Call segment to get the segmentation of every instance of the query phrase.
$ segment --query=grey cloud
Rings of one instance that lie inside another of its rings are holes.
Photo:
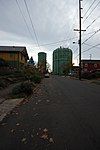
[[[79,21],[78,20],[78,1],[76,0],[30,0],[26,0],[29,10],[34,26],[36,33],[38,38],[39,44],[42,44],[54,42],[68,38],[70,39],[70,38],[78,36],[78,34],[73,31],[74,28],[78,28]],[[5,39],[9,41],[9,38],[15,41],[21,41],[29,44],[29,43],[34,46],[36,42],[33,29],[32,28],[26,9],[24,2],[24,0],[18,0],[20,6],[24,16],[27,21],[28,26],[32,35],[33,35],[33,39],[31,36],[26,26],[22,16],[16,3],[16,0],[0,0],[0,31],[3,31],[7,33],[12,33],[5,37]],[[58,45],[51,45],[45,46],[42,48],[41,46],[42,51],[44,49],[48,51],[52,51],[56,48],[61,45],[63,46],[68,45],[74,50],[78,47],[78,44],[73,45],[73,40],[68,40],[68,41],[61,43],[56,44]],[[82,22],[82,28],[86,28],[96,17],[100,15],[100,13],[99,9],[100,5],[99,5],[92,14],[87,20],[84,24]],[[83,0],[85,1],[82,1],[84,8],[83,6],[82,15],[83,15],[92,3],[94,1],[88,0],[89,1]],[[86,32],[86,34],[99,28],[100,20],[99,18]],[[100,34],[97,36],[96,34],[95,39],[95,41],[91,40],[88,42],[92,41],[92,44],[98,43],[99,36]],[[90,36],[88,35],[84,38],[82,36],[83,40],[84,40]],[[78,41],[78,37],[75,41],[76,42]],[[83,48],[88,48],[88,45]],[[87,3],[86,5],[84,4]],[[14,37],[16,36],[17,38]],[[97,50],[96,51],[98,54]]]

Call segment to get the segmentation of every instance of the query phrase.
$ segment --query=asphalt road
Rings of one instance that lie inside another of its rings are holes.
[[[0,150],[100,150],[100,85],[92,84],[86,81],[82,81],[71,79],[64,77],[52,76],[52,77],[44,79],[32,96],[29,101],[22,104],[13,110],[11,114],[7,116],[4,120],[0,125]]]

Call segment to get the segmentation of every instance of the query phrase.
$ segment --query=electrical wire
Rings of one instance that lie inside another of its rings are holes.
[[[31,35],[31,38],[33,38],[32,34],[31,33],[26,20],[24,14],[23,16],[23,12],[21,10],[20,6],[18,2],[18,0],[16,0],[16,3],[18,7],[23,19],[28,30],[30,35]]]
[[[94,0],[88,9],[83,16],[84,17],[88,12],[91,8],[95,2],[97,0]]]
[[[84,44],[85,45],[90,46],[94,46],[93,45],[85,43]],[[96,46],[95,47],[100,49],[100,47]]]
[[[75,23],[73,22],[72,26],[70,28],[68,34],[67,32],[67,37],[70,37],[73,27]],[[74,14],[73,20],[75,20],[76,15],[78,11],[78,8],[77,8]],[[75,3],[76,5],[76,2]],[[65,42],[65,44],[66,44],[66,43]]]
[[[75,56],[74,59],[76,59],[79,55],[79,54]]]
[[[100,45],[100,43],[98,44],[97,44],[91,47],[92,48],[88,48],[88,49],[83,51],[82,53],[84,53],[92,49],[93,48],[94,48]],[[74,59],[78,57],[79,55],[78,53],[78,55],[74,57]]]
[[[81,43],[83,44],[90,39],[97,33],[100,31],[100,29],[99,29],[96,31],[89,37],[83,42]]]
[[[96,31],[92,32],[89,33],[83,35],[86,36],[89,34],[95,33]],[[75,53],[78,49],[77,47],[76,50],[72,53]],[[85,44],[85,40],[84,43],[81,44]]]
[[[77,47],[74,52],[75,53],[78,49]]]
[[[86,21],[93,12],[98,6],[100,4],[100,0],[97,4],[91,11],[88,15],[83,21],[83,23]]]
[[[83,7],[85,7],[86,6],[88,2],[86,1]]]
[[[34,25],[32,21],[31,16],[29,11],[28,6],[26,2],[26,0],[24,0],[24,1],[28,15],[30,20],[31,24],[35,37],[37,44],[39,48],[40,50],[40,48],[37,36]]]
[[[100,45],[100,43],[98,44],[97,44],[88,49],[83,51],[82,53],[86,52],[92,49],[93,48],[94,48]]]
[[[96,20],[100,18],[100,16],[99,16],[91,22],[92,23],[85,28],[87,29],[92,26],[92,25]]]
[[[40,46],[52,45],[55,44],[64,42],[68,40],[72,40],[78,37],[72,37],[74,38],[65,39],[60,41],[49,43],[44,44],[40,44]]]

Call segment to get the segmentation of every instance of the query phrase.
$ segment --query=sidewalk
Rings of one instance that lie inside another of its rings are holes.
[[[22,102],[24,98],[16,99],[7,99],[9,94],[10,94],[12,90],[16,85],[21,84],[19,83],[14,83],[16,84],[12,84],[7,87],[4,89],[0,90],[0,123],[6,115],[10,113],[12,109],[16,107],[18,104]]]
[[[12,110],[14,108],[25,99],[23,98],[19,98],[21,99],[8,99],[3,102],[0,106],[0,122],[5,118],[7,114],[9,114]]]
[[[24,101],[27,101],[26,98],[20,98],[16,99],[18,98],[14,99],[7,99],[7,98],[9,94],[9,92],[10,94],[14,86],[18,85],[19,84],[21,83],[15,83],[17,84],[13,84],[9,86],[4,89],[0,90],[0,123],[7,115],[8,114],[18,105]],[[37,85],[33,90],[34,93],[38,88],[39,85]],[[28,100],[28,97],[27,98]]]
[[[19,84],[21,83],[19,82],[17,83],[11,84],[7,87],[3,89],[0,90],[0,104],[5,101],[8,97],[8,96],[11,92],[14,87]]]

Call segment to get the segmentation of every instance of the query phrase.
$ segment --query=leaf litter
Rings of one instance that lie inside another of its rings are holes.
[[[54,141],[52,137],[51,137],[47,128],[41,129],[40,127],[39,129],[39,133],[38,131],[37,136],[40,136],[38,137],[44,140],[46,140],[50,143],[54,143]]]
[[[26,144],[27,143],[26,138],[22,138],[21,141],[22,143]]]

